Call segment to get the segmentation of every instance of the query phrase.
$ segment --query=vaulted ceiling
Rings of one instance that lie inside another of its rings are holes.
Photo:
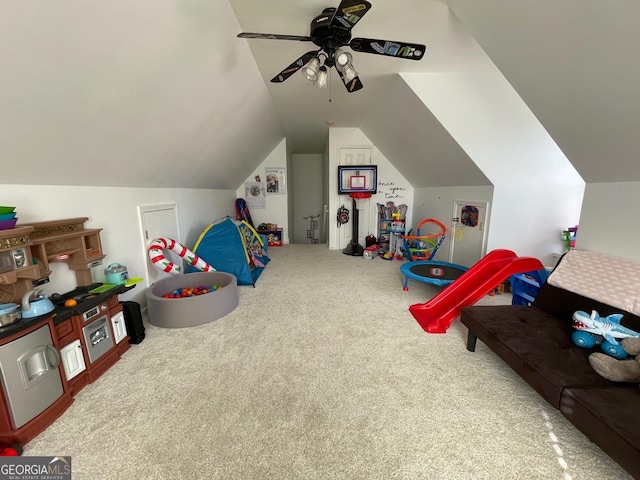
[[[448,184],[453,171],[462,167],[472,173],[474,162],[428,109],[404,85],[398,73],[481,72],[500,70],[587,182],[640,181],[640,173],[634,157],[640,146],[637,126],[640,122],[640,64],[636,50],[640,39],[640,4],[634,0],[603,2],[599,0],[485,0],[372,0],[372,8],[353,29],[354,36],[406,41],[426,44],[426,56],[419,62],[355,53],[354,62],[365,89],[349,94],[333,72],[330,89],[317,89],[298,73],[279,85],[268,80],[311,47],[303,42],[237,39],[241,31],[308,35],[310,21],[326,7],[337,6],[338,0],[176,0],[162,5],[152,0],[116,1],[96,5],[60,0],[53,2],[4,2],[0,7],[0,157],[2,164],[0,183],[236,189],[286,135],[289,147],[297,153],[321,152],[325,147],[329,122],[341,127],[359,127],[415,185]],[[449,159],[425,178],[412,158]],[[397,136],[382,135],[395,128]]]

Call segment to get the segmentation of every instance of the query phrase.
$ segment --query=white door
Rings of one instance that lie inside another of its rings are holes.
[[[368,165],[372,164],[372,147],[350,148],[340,148],[339,161],[340,165],[354,166],[361,165]],[[364,209],[358,211],[358,243],[362,246],[366,245],[365,238],[368,234],[377,230],[375,223],[372,223],[372,212],[376,212],[377,217],[377,208],[375,203],[372,208],[372,200],[366,200]],[[353,230],[353,201],[349,196],[343,195],[339,197],[338,207],[343,204],[349,211],[349,222],[340,226],[339,230],[338,245],[339,249],[343,249],[348,245],[352,238]]]
[[[115,343],[117,344],[126,337],[127,333],[124,317],[122,310],[111,317],[112,326],[114,339]]]
[[[169,277],[170,275],[156,268],[151,262],[148,255],[147,248],[154,239],[162,237],[166,238],[170,238],[180,242],[180,237],[178,227],[178,223],[177,208],[176,204],[166,204],[162,205],[140,206],[139,210],[142,233],[145,260],[147,277],[146,275],[147,286],[150,286],[158,280]],[[170,251],[165,250],[164,254],[167,259],[172,262],[182,266],[182,259],[176,254]]]
[[[60,353],[66,378],[68,380],[72,379],[86,369],[86,365],[84,360],[82,346],[80,340],[76,339],[61,349]]]
[[[449,233],[450,243],[449,262],[468,267],[472,266],[484,256],[486,247],[486,214],[488,207],[486,202],[465,201],[457,200],[454,203],[453,216]]]

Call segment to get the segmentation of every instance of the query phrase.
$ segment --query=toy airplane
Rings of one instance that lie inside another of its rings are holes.
[[[607,341],[617,346],[618,342],[616,339],[629,338],[635,337],[640,339],[640,333],[629,329],[621,325],[620,322],[623,316],[622,314],[612,314],[602,318],[597,311],[593,310],[590,315],[583,311],[576,311],[573,315],[573,326],[576,330],[585,331],[593,334],[602,336]]]

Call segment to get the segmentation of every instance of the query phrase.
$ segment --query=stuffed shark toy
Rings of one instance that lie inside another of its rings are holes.
[[[601,345],[603,351],[614,358],[623,359],[627,357],[627,353],[622,347],[617,339],[636,338],[640,339],[640,333],[632,330],[620,324],[621,319],[623,318],[623,314],[612,314],[602,318],[595,309],[589,314],[583,311],[576,311],[573,315],[573,326],[576,331],[572,335],[572,339],[575,345],[585,348],[590,348],[596,345]]]

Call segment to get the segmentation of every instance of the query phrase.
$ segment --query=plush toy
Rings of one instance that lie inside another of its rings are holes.
[[[633,358],[623,360],[619,360],[603,353],[592,353],[589,357],[589,361],[594,370],[604,378],[616,382],[621,382],[640,383],[640,338],[626,338],[621,341],[622,347],[627,354]]]

